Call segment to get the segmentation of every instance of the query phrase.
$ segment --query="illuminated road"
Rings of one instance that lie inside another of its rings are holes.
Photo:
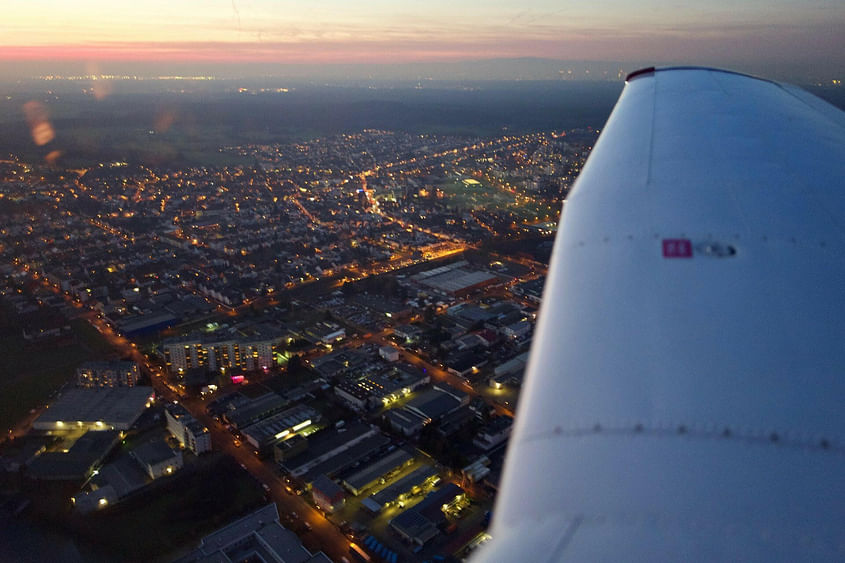
[[[349,540],[330,522],[318,511],[308,504],[304,498],[287,492],[281,478],[277,475],[275,463],[268,461],[263,461],[256,456],[250,444],[244,441],[241,446],[234,446],[234,436],[221,424],[205,413],[205,403],[202,399],[192,398],[181,401],[182,405],[200,422],[209,429],[214,450],[230,455],[262,485],[267,485],[270,498],[276,503],[282,524],[296,532],[311,551],[321,550],[334,560],[339,561],[341,557],[348,556]]]

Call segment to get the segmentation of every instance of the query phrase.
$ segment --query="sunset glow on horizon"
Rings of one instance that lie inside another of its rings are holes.
[[[845,25],[845,6],[831,1],[751,0],[738,5],[721,0],[682,8],[663,0],[645,0],[637,3],[613,0],[595,6],[535,0],[517,4],[495,0],[482,5],[438,0],[422,6],[379,0],[362,5],[334,0],[316,3],[259,0],[151,2],[118,5],[102,0],[71,2],[36,0],[6,8],[0,36],[0,62],[138,62],[330,64],[393,64],[524,57],[577,60],[637,61],[737,65],[771,62],[790,64],[819,63],[836,70],[845,66],[845,50],[840,32]]]

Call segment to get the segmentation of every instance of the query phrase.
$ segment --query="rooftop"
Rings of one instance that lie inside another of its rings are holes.
[[[140,415],[154,394],[151,387],[117,387],[104,389],[72,389],[65,392],[40,415],[32,425],[37,429],[53,429],[65,423],[95,424],[102,421],[103,425],[123,429],[130,427]]]

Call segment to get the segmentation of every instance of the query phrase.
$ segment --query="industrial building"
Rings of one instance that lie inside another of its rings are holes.
[[[385,406],[398,399],[409,394],[430,381],[430,376],[409,364],[403,363],[381,373],[363,375],[341,381],[335,386],[334,391],[337,396],[355,410],[363,411],[380,406]]]
[[[163,440],[156,440],[145,443],[132,450],[131,454],[144,470],[150,478],[154,480],[160,477],[171,475],[183,467],[183,460],[181,451],[175,451]]]
[[[434,290],[444,295],[457,296],[463,296],[482,288],[500,281],[498,276],[486,271],[471,269],[467,261],[461,261],[429,270],[414,275],[411,279],[418,284],[428,289]]]
[[[428,421],[438,420],[442,417],[469,403],[469,394],[444,384],[439,384],[409,401],[404,408]]]
[[[316,465],[303,474],[297,475],[304,483],[309,484],[313,482],[320,474],[325,474],[328,476],[333,476],[347,469],[357,463],[365,459],[386,446],[390,443],[390,439],[383,434],[379,433],[362,440],[353,446],[338,453]]]
[[[76,429],[87,428],[91,430],[105,430],[109,429],[125,431],[130,428],[154,399],[152,387],[114,387],[102,389],[72,389],[65,392],[53,403],[39,415],[32,425],[33,429],[55,433]]]
[[[321,475],[316,478],[312,484],[312,496],[316,505],[323,510],[332,514],[335,510],[343,505],[345,501],[345,493],[341,487],[325,475]]]
[[[114,446],[120,439],[120,432],[113,430],[103,430],[101,431],[87,431],[80,437],[65,451],[46,452],[39,455],[29,462],[26,468],[27,477],[37,480],[60,481],[83,481],[92,475],[95,470],[102,462]]]
[[[402,433],[405,437],[410,437],[419,433],[427,423],[428,419],[408,410],[404,408],[388,410],[383,416],[384,420],[389,424],[392,429]]]
[[[499,416],[491,419],[478,433],[473,441],[473,445],[484,451],[489,450],[507,440],[510,434],[513,424],[513,418],[506,416]]]
[[[304,451],[297,455],[284,455],[280,464],[285,471],[297,477],[306,473],[318,465],[334,457],[368,439],[377,436],[381,436],[377,427],[361,422],[356,422],[342,428],[330,428],[319,431],[305,439],[306,447]],[[280,449],[282,445],[277,445],[275,449]]]
[[[366,490],[377,484],[380,480],[392,473],[410,464],[414,458],[414,454],[403,448],[398,448],[369,465],[343,478],[342,485],[354,495],[357,496]]]
[[[327,322],[320,322],[310,327],[304,331],[303,336],[308,340],[314,344],[320,344],[331,345],[342,339],[346,336],[345,328],[335,323]]]
[[[306,428],[320,419],[320,414],[314,409],[306,405],[298,405],[268,417],[241,430],[243,437],[258,450],[263,450],[284,439]]]
[[[243,561],[258,561],[288,563],[331,563],[331,559],[321,552],[313,554],[303,546],[296,534],[281,525],[276,504],[269,504],[203,538],[196,550],[177,560],[177,563],[193,563],[208,562],[229,563]]]
[[[423,545],[438,535],[439,531],[447,522],[443,507],[447,506],[464,493],[463,489],[453,483],[449,483],[440,489],[429,494],[419,503],[391,520],[389,526],[408,542],[419,545]]]
[[[469,395],[464,392],[444,384],[438,384],[408,401],[403,407],[386,412],[383,417],[393,429],[409,437],[420,432],[425,425],[443,418],[456,411],[469,403]]]
[[[267,393],[244,403],[239,403],[237,407],[224,413],[223,418],[240,430],[275,414],[280,412],[289,404],[288,400],[275,393]]]
[[[418,468],[399,480],[367,498],[362,501],[362,506],[371,512],[378,513],[386,507],[398,501],[401,501],[410,496],[416,494],[424,487],[428,484],[437,479],[437,471],[431,466],[425,465]]]

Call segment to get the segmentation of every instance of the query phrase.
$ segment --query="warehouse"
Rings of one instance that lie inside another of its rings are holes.
[[[65,392],[34,421],[32,427],[36,430],[59,432],[85,428],[92,430],[128,430],[154,400],[152,387],[115,387],[102,389],[72,389]]]

